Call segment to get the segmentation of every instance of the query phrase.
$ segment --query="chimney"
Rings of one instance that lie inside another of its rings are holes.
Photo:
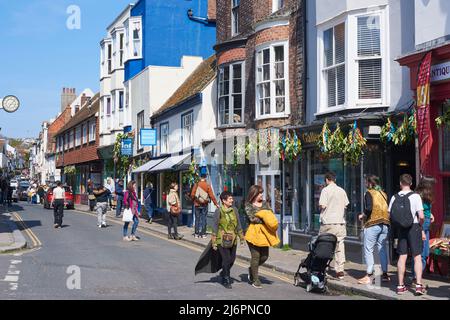
[[[80,104],[82,109],[84,107],[86,103],[90,100],[90,97],[86,96],[86,95],[84,92],[81,97],[81,102]]]
[[[74,102],[76,98],[76,95],[75,88],[66,88],[64,87],[62,91],[61,98],[61,112],[63,112],[67,106],[68,106]]]

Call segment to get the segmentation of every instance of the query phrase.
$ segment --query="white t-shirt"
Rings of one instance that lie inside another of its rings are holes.
[[[56,187],[53,191],[53,196],[55,200],[58,199],[65,199],[65,189],[60,187]]]
[[[349,201],[345,190],[338,186],[334,183],[332,183],[324,188],[321,193],[319,201],[319,205],[325,207],[320,216],[320,220],[322,224],[346,224],[345,215],[345,208],[349,205]]]
[[[415,193],[410,196],[409,197],[411,212],[413,216],[414,220],[414,223],[419,223],[418,215],[417,213],[424,210],[422,200],[419,194]],[[391,212],[392,205],[395,199],[394,195],[391,199],[389,206],[389,212]],[[413,191],[400,191],[398,194],[403,196]]]

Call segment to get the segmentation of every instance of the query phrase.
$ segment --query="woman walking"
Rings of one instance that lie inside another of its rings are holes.
[[[181,205],[180,200],[178,194],[178,188],[179,188],[177,183],[171,183],[169,193],[167,197],[168,224],[168,239],[181,240],[183,237],[178,234],[177,230],[178,220],[181,213]],[[171,232],[173,227],[174,233]]]
[[[237,209],[233,206],[234,202],[232,194],[225,190],[220,196],[222,204],[216,211],[214,217],[212,227],[212,245],[214,250],[218,250],[222,259],[222,270],[221,274],[222,278],[222,284],[228,289],[232,289],[230,274],[230,270],[234,263],[236,258],[237,242],[237,237],[239,237],[242,246],[244,242],[244,236]]]
[[[246,206],[245,210],[249,221],[249,227],[245,235],[251,254],[251,260],[248,279],[252,286],[261,290],[262,286],[259,277],[258,271],[260,266],[266,262],[269,257],[269,247],[278,245],[280,241],[276,233],[278,226],[278,222],[270,207],[263,199],[263,195],[264,191],[262,187],[258,185],[254,185],[249,189]]]
[[[422,230],[423,250],[421,255],[422,259],[422,270],[424,271],[426,267],[429,254],[430,226],[435,221],[434,217],[432,213],[432,205],[434,198],[434,192],[435,178],[428,176],[424,176],[420,181],[415,191],[415,192],[419,194],[422,199],[424,211],[424,222],[422,226]],[[414,260],[412,265],[413,275],[413,283],[416,283],[416,278],[414,270]]]
[[[136,237],[136,233],[139,222],[138,199],[136,191],[137,185],[135,181],[130,181],[127,186],[127,189],[124,196],[124,204],[126,209],[131,209],[133,216],[133,224],[131,232],[131,236],[128,236],[128,229],[130,222],[125,222],[123,229],[123,241],[136,241],[140,240]]]
[[[380,182],[378,177],[374,175],[367,176],[366,185],[368,189],[365,195],[364,208],[364,213],[359,215],[359,220],[364,222],[364,254],[367,267],[367,272],[366,276],[358,280],[358,283],[363,284],[371,284],[373,280],[374,268],[374,248],[377,247],[380,259],[383,274],[381,280],[384,282],[389,282],[390,278],[387,272],[388,268],[387,237],[388,237],[390,222],[388,209],[387,196],[380,186]]]

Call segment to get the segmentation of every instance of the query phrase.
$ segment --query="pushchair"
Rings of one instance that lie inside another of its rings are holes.
[[[335,235],[326,233],[312,238],[308,245],[309,247],[309,253],[306,259],[301,262],[297,271],[294,277],[294,286],[300,286],[302,279],[306,286],[307,293],[313,291],[320,293],[325,293],[327,290],[326,270],[329,266],[334,256],[337,242],[337,238]]]

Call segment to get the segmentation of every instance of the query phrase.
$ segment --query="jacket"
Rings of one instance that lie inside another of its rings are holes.
[[[108,196],[110,193],[110,191],[108,189],[104,188],[100,190],[94,190],[93,192],[96,198],[96,201],[99,203],[104,203],[108,202]]]
[[[130,208],[132,211],[134,216],[139,217],[138,206],[138,200],[137,196],[135,192],[129,193],[131,192],[127,191],[126,190],[124,200],[124,204],[125,208]]]
[[[179,204],[177,205],[180,206],[180,200],[178,194],[175,190],[171,189],[167,197],[167,211],[170,212],[170,209],[171,205]]]
[[[153,189],[151,188],[146,188],[144,191],[144,203],[147,207],[148,206],[152,204],[152,197]]]
[[[115,188],[115,194],[118,196],[124,196],[124,186],[122,186],[118,184],[117,184]]]
[[[212,191],[211,187],[206,181],[202,180],[197,183],[196,183],[192,189],[191,194],[191,198],[194,203],[195,207],[203,207],[207,205],[208,204],[200,204],[195,197],[196,192],[198,187],[202,188],[205,192],[207,192],[211,201],[218,207],[218,203]]]
[[[213,244],[220,245],[222,244],[222,233],[225,232],[233,234],[235,237],[234,245],[238,244],[237,243],[237,236],[242,240],[244,240],[243,230],[241,224],[239,217],[238,211],[234,206],[232,209],[233,213],[232,213],[234,217],[230,219],[230,224],[221,209],[217,209],[215,213],[213,218],[212,229],[212,234]],[[233,222],[234,224],[234,229],[233,226]]]
[[[274,214],[271,210],[261,210],[256,213],[256,217],[260,218],[264,222],[261,224],[250,224],[245,236],[246,241],[247,241],[258,247],[272,247],[276,246],[281,242],[277,235],[278,225],[278,220]]]
[[[371,189],[366,192],[365,198],[364,209],[366,217],[366,221],[364,225],[365,228],[380,224],[390,225],[389,213],[388,211],[387,196],[384,192],[380,190]]]

